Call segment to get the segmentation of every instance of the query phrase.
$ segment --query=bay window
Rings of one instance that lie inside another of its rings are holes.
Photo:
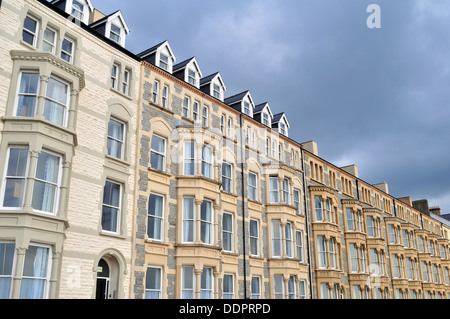
[[[200,213],[201,225],[201,234],[200,238],[203,243],[211,245],[213,242],[213,207],[212,202],[208,200],[204,200],[201,205],[201,215]]]
[[[284,180],[283,178],[283,200],[286,204],[290,205],[291,201],[290,190],[290,184],[289,179],[285,178]]]
[[[210,267],[204,267],[201,276],[201,283],[200,298],[203,299],[213,299],[213,269]]]
[[[277,299],[284,299],[284,286],[283,275],[274,275],[274,298]]]
[[[327,268],[328,265],[327,260],[327,251],[325,237],[323,236],[317,236],[317,242],[318,260],[318,264],[319,268]]]
[[[315,221],[317,222],[321,222],[324,220],[323,215],[322,197],[320,196],[314,196],[315,210]]]
[[[181,294],[181,298],[184,299],[194,299],[195,297],[195,283],[196,283],[194,271],[194,267],[192,266],[183,266],[182,269],[182,275]]]
[[[282,232],[280,220],[272,220],[272,257],[281,257],[282,255]]]
[[[182,224],[183,232],[182,236],[184,244],[185,243],[193,243],[194,241],[195,219],[195,201],[193,197],[186,197],[184,198],[183,199],[183,219]]]
[[[294,257],[294,252],[293,237],[292,224],[288,222],[285,226],[285,237],[286,249],[286,253],[287,257],[291,258]]]
[[[196,174],[196,170],[195,159],[196,158],[195,153],[195,144],[193,141],[189,141],[184,143],[184,175],[187,176],[193,176]]]

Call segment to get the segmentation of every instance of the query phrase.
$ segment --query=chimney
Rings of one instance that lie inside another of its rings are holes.
[[[318,151],[317,142],[313,141],[308,141],[310,142],[306,142],[302,144],[301,144],[304,149],[309,152],[317,156],[318,156]]]
[[[344,166],[346,167],[341,167],[341,169],[342,169],[348,173],[349,173],[354,176],[358,178],[358,170],[357,166],[353,164],[354,165]]]
[[[388,185],[385,181],[384,183],[374,184],[373,186],[386,193],[387,194],[389,194]]]
[[[99,11],[100,10],[94,9],[94,12],[90,15],[89,24],[91,24],[105,17],[106,15]]]
[[[430,212],[428,205],[428,200],[424,199],[423,200],[419,200],[413,201],[413,207],[424,214],[429,216]]]
[[[409,195],[408,197],[399,198],[397,199],[408,205],[412,207],[413,206],[412,199]]]
[[[441,216],[441,208],[437,206],[433,207],[431,207],[429,208],[429,212],[436,215]]]

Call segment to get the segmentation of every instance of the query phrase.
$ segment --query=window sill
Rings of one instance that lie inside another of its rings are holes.
[[[148,167],[148,171],[153,173],[162,175],[168,177],[172,177],[172,174],[171,174],[166,171],[164,171],[152,168],[153,167]]]
[[[107,154],[105,156],[106,160],[107,159],[124,166],[129,167],[130,165],[131,164],[126,161],[122,159],[117,158]]]
[[[126,238],[126,236],[116,233],[106,231],[102,230],[100,232],[101,237],[102,236],[110,237],[114,238],[121,239],[125,240]]]
[[[162,111],[167,113],[172,116],[175,114],[174,112],[167,108],[162,106],[162,105],[155,103],[151,101],[150,100],[149,105],[158,109]]]
[[[134,99],[129,95],[127,95],[123,93],[117,89],[116,89],[112,87],[111,86],[110,90],[115,93],[116,93],[125,98],[131,101],[132,100]]]

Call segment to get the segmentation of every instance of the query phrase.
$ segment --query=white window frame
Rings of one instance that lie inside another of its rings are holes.
[[[283,254],[283,243],[282,232],[281,221],[279,220],[272,220],[271,223],[271,230],[272,250],[272,257],[275,258],[281,258]]]
[[[249,227],[250,249],[250,255],[252,256],[259,257],[260,255],[260,224],[259,220],[255,219],[250,219]],[[256,227],[253,229],[256,230],[256,234],[252,232],[252,222],[256,224]],[[253,248],[252,242],[255,243],[256,255],[252,250],[252,246]]]
[[[325,238],[324,236],[317,236],[317,251],[318,263],[318,267],[319,269],[323,269],[327,268],[328,264],[327,259],[327,248]]]
[[[212,146],[210,145],[203,145],[202,150],[201,166],[202,170],[202,176],[203,176],[210,179],[214,179],[214,150]],[[204,152],[210,152],[210,161],[205,155],[207,154]],[[209,174],[206,169],[207,168],[209,168]],[[205,151],[208,150],[210,151]]]
[[[159,98],[160,82],[157,80],[155,80],[153,86],[152,95],[152,99],[153,103],[158,105],[159,103]]]
[[[61,58],[67,62],[69,63],[73,63],[74,59],[75,42],[67,37],[64,37],[62,43],[63,45],[64,43],[64,41],[71,43],[71,52],[65,51],[62,45],[61,49]],[[66,55],[69,58],[67,59],[62,56]]]
[[[201,276],[200,299],[213,299],[214,297],[214,287],[213,268],[211,267],[204,267]],[[205,287],[203,286],[204,282],[205,279],[206,281],[207,286]]]
[[[252,276],[251,279],[251,299],[261,299],[262,294],[261,293],[261,276]],[[256,285],[254,285],[254,280],[257,280]],[[254,291],[253,288],[254,288],[257,287],[257,291]]]
[[[222,225],[222,232],[223,237],[222,238],[222,242],[223,250],[227,252],[233,252],[234,250],[234,216],[233,214],[228,212],[224,212],[222,218],[223,218]],[[229,217],[230,219],[229,224],[231,228],[232,229],[225,229],[225,216]],[[227,243],[226,237],[229,238],[229,243],[230,247],[226,247],[226,243]]]
[[[315,221],[318,222],[322,222],[324,221],[323,206],[322,198],[323,197],[315,195],[317,196],[314,196],[315,212]]]
[[[257,201],[259,200],[258,191],[258,176],[256,173],[250,172],[249,173],[249,183],[248,181],[249,187],[249,198],[252,200]],[[255,185],[252,185],[250,176],[254,176]],[[252,191],[254,195],[250,195],[252,194]]]
[[[234,278],[234,274],[230,273],[224,273],[223,284],[223,299],[234,299],[235,295]],[[229,280],[231,280],[231,284],[227,285],[228,287],[232,289],[232,291],[225,291],[225,286],[226,278]]]
[[[183,102],[183,116],[186,118],[190,118],[190,97],[186,96],[185,95]]]
[[[182,266],[181,277],[181,298],[184,299],[195,299],[196,285],[196,279],[194,266]],[[187,280],[187,276],[186,272],[189,271],[187,270],[192,271],[191,277],[192,287],[186,287]],[[190,294],[188,295],[190,296],[185,296],[186,293]]]
[[[302,263],[304,262],[303,239],[303,231],[301,230],[296,230],[296,245],[297,257],[300,263]]]
[[[120,223],[122,217],[123,193],[123,184],[119,182],[111,180],[112,179],[106,179],[102,194],[104,195],[104,189],[106,186],[107,182],[114,184],[119,185],[119,204],[117,207],[107,204],[104,203],[104,200],[102,200],[102,215],[103,213],[103,208],[106,207],[111,207],[115,209],[117,209],[116,224],[116,229],[114,230],[108,230],[103,228],[103,220],[102,223],[102,232],[115,234],[119,234],[121,226]]]
[[[283,195],[283,202],[289,205],[291,204],[290,184],[290,182],[288,178],[284,178],[283,181],[283,191],[282,189]]]
[[[62,106],[64,111],[63,112],[63,116],[62,123],[57,123],[53,121],[49,120],[47,121],[50,121],[55,124],[60,126],[67,127],[68,123],[71,93],[71,84],[68,82],[60,78],[53,75],[52,75],[47,82],[45,97],[44,108],[43,112],[45,117],[46,103],[48,102],[57,104],[58,106]],[[51,80],[61,83],[61,84],[65,85],[67,89],[66,94],[66,100],[62,103],[58,101],[54,100],[49,97],[48,98],[49,82]]]
[[[301,205],[301,193],[299,189],[294,188],[293,193],[293,197],[294,205],[297,209],[296,208],[296,213],[297,215],[301,215],[302,214]]]
[[[225,162],[223,162],[222,165],[222,185],[223,191],[230,193],[234,192],[233,191],[233,168],[232,164]],[[224,166],[228,166],[229,168],[229,176],[225,175],[225,171]],[[227,185],[227,183],[224,182],[228,180],[228,187],[223,186],[226,185]]]
[[[24,201],[26,194],[26,187],[28,180],[30,160],[30,152],[28,147],[12,145],[8,147],[6,159],[4,169],[4,178],[3,178],[1,198],[2,202],[2,208],[13,209],[19,209],[24,206]],[[27,151],[27,155],[25,171],[24,176],[9,176],[7,175],[11,151],[11,149],[18,149]],[[23,188],[21,196],[21,202],[19,206],[13,207],[5,206],[6,187],[8,179],[23,179]]]
[[[7,295],[5,299],[7,299],[11,298],[12,291],[13,287],[13,283],[15,275],[15,269],[17,253],[16,245],[14,242],[4,241],[0,241],[0,246],[3,245],[12,245],[12,251],[11,270],[11,274],[1,275],[0,274],[0,279],[8,279],[9,277],[9,282],[10,288],[8,292],[6,292]],[[3,257],[6,255],[2,256]]]
[[[209,125],[209,107],[205,105],[204,105],[202,109],[202,126],[204,127],[208,127]]]
[[[150,164],[153,169],[159,170],[165,173],[167,164],[166,162],[167,154],[166,156],[167,150],[167,139],[161,136],[154,134],[153,133],[152,139],[150,145],[151,150],[150,153]],[[164,143],[164,152],[162,153],[157,150],[153,149],[153,139],[156,138],[162,140]],[[151,159],[153,155],[159,156],[162,157],[162,167],[161,169],[153,167],[152,165],[152,161]]]
[[[163,86],[162,95],[162,105],[165,109],[166,108],[168,107],[168,103],[169,87],[166,85]]]
[[[113,116],[111,116],[109,122],[108,121],[107,139],[118,144],[120,147],[120,156],[116,156],[115,154],[112,154],[112,150],[107,150],[107,154],[112,157],[122,160],[125,158],[125,151],[126,131],[126,123],[120,120]],[[109,135],[109,125],[111,121],[115,122],[121,125],[122,130],[122,134],[123,140],[114,137]]]
[[[285,290],[284,285],[283,275],[279,274],[275,274],[273,278],[273,283],[274,299],[284,299]]]
[[[169,56],[160,52],[159,55],[159,67],[164,70],[167,71],[169,71]]]
[[[125,95],[129,96],[130,94],[131,73],[132,72],[128,69],[125,69],[123,74],[122,83],[122,93]]]
[[[291,222],[287,222],[285,226],[285,242],[286,256],[289,258],[293,258],[294,256],[294,246],[293,229],[292,224]]]
[[[196,239],[196,212],[195,197],[183,197],[182,208],[182,243],[194,243]],[[192,219],[187,214],[187,205],[191,204],[190,210],[192,210]],[[192,240],[189,238],[192,237]]]
[[[159,266],[153,266],[149,265],[147,268],[146,276],[145,295],[145,299],[162,299],[162,284],[163,272],[163,268]],[[148,270],[151,269],[158,269],[159,271],[159,275],[157,279],[157,284],[159,284],[159,288],[153,289],[147,287],[147,276],[149,275]],[[157,293],[158,294],[158,298],[147,298],[148,294],[147,296],[148,292],[149,294],[153,293]]]
[[[116,90],[118,89],[119,77],[120,68],[118,64],[116,63],[114,63],[111,70],[111,87]]]
[[[186,141],[184,142],[183,157],[183,175],[186,176],[195,176],[197,172],[196,157],[197,159],[197,150],[196,145],[194,141]],[[193,144],[193,148],[191,157],[187,158],[188,154],[187,149],[189,145],[190,149]],[[193,172],[188,173],[185,165],[189,165],[190,168],[191,164],[193,168]]]
[[[200,238],[203,244],[208,245],[213,245],[214,243],[214,206],[212,201],[208,199],[203,199],[202,203],[200,208],[202,211],[203,205],[209,205],[210,210],[210,220],[206,219],[204,219],[201,213],[200,211],[200,224],[201,226],[199,232],[200,230]],[[209,229],[209,235],[208,232],[203,233],[202,229]]]
[[[122,28],[113,23],[110,24],[110,28],[109,39],[110,39],[115,42],[119,44],[121,44],[122,38]],[[117,28],[119,30],[113,30],[113,27]]]
[[[44,280],[44,286],[42,299],[47,299],[49,295],[50,285],[50,280],[52,269],[52,247],[48,245],[39,244],[35,243],[30,243],[25,253],[24,260],[24,265],[21,276],[20,299],[26,299],[25,295],[22,298],[22,286],[24,283],[24,279],[40,280]],[[47,258],[46,273],[46,277],[39,277],[25,276],[24,273],[26,269],[25,264],[27,257],[27,253],[31,247],[42,248],[48,250]]]
[[[196,71],[192,69],[188,69],[187,72],[187,77],[188,83],[194,86],[197,86],[197,73]]]
[[[71,15],[77,19],[81,21],[84,21],[84,8],[85,6],[81,2],[76,0],[72,0]],[[81,10],[75,6],[75,2],[79,5],[81,6]]]
[[[43,33],[42,46],[42,50],[45,52],[49,52],[53,54],[55,54],[56,50],[56,45],[58,34],[56,30],[49,26],[47,26]],[[52,43],[46,39],[45,35],[47,30],[48,30],[54,34],[54,39],[53,43]],[[51,50],[44,50],[44,46],[45,44],[49,46],[50,46]]]
[[[22,41],[34,47],[36,47],[38,35],[38,31],[40,26],[39,20],[35,18],[30,15],[27,15],[24,20],[23,28],[22,33]],[[32,30],[27,29],[25,26],[25,22],[27,18],[35,22],[36,23],[36,27],[34,31]],[[23,32],[25,32],[33,37],[32,45],[24,40],[23,39]]]
[[[33,111],[33,115],[30,116],[33,117],[35,116],[37,112],[38,101],[40,89],[40,74],[37,72],[29,71],[25,70],[21,72],[20,71],[20,76],[19,78],[17,92],[16,96],[17,100],[15,104],[15,110],[14,112],[15,116],[27,116],[25,115],[19,115],[17,114],[19,110],[19,103],[22,95],[28,98],[33,97],[34,99]],[[36,92],[34,93],[20,93],[20,89],[22,82],[24,73],[25,74],[30,74],[37,75],[38,81],[37,80]]]
[[[280,197],[278,176],[270,176],[269,179],[269,202],[273,204],[275,203],[279,203],[280,201]],[[271,182],[275,180],[277,182],[274,184]]]
[[[42,149],[38,157],[36,166],[36,170],[34,173],[34,182],[32,194],[32,207],[33,205],[33,197],[36,185],[36,182],[40,182],[51,185],[55,187],[55,192],[52,211],[50,212],[40,210],[33,207],[33,210],[39,212],[46,214],[56,215],[58,211],[59,207],[59,201],[62,177],[62,161],[63,159],[61,155],[50,151],[46,149]],[[56,157],[59,159],[58,176],[57,182],[55,183],[44,180],[41,180],[36,177],[36,172],[38,167],[39,157],[43,153],[45,153]]]
[[[151,192],[149,198],[149,202],[147,212],[147,219],[148,217],[147,226],[147,233],[148,239],[155,240],[153,241],[163,242],[164,240],[164,228],[165,206],[165,196],[157,193]],[[160,216],[150,212],[150,198],[153,196],[159,197],[162,200]],[[150,219],[153,219],[159,223],[159,238],[149,236],[149,229]]]

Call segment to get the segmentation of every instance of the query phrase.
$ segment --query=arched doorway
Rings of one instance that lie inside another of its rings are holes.
[[[98,264],[97,273],[96,297],[96,299],[110,299],[110,284],[111,280],[110,275],[110,267],[108,263],[105,259],[101,258]]]

